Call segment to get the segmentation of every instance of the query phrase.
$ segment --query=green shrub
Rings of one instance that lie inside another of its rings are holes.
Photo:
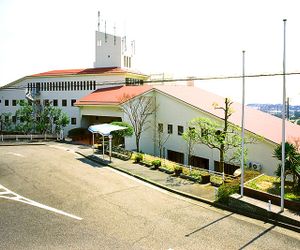
[[[219,186],[223,184],[223,180],[222,177],[216,176],[210,176],[210,181],[213,186]]]
[[[161,160],[157,159],[152,161],[152,165],[157,168],[161,166]]]
[[[183,169],[183,167],[179,165],[175,165],[174,168],[174,172],[176,176],[178,176],[182,173]]]
[[[135,153],[134,162],[137,163],[138,163],[142,161],[144,157],[143,158],[143,154],[139,153],[137,153],[136,155]]]
[[[237,181],[233,181],[229,183],[225,183],[221,185],[218,189],[217,197],[217,201],[226,204],[228,204],[229,198],[230,195],[239,192],[239,182]]]

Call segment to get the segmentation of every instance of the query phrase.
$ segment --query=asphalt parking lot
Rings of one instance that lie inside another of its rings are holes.
[[[0,146],[0,153],[0,202],[1,229],[0,234],[1,239],[0,244],[1,249],[150,249],[300,249],[300,239],[297,233],[252,219],[211,207],[204,203],[192,201],[156,188],[106,167],[94,163],[68,149],[61,148],[58,143],[49,145],[15,146]]]

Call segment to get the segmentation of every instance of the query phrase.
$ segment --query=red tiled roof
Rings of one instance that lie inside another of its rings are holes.
[[[99,89],[88,95],[76,101],[75,105],[79,106],[98,105],[103,105],[112,104],[116,105],[121,103],[124,99],[125,95],[127,97],[133,97],[141,94],[150,90],[152,87],[148,85],[144,85],[142,86],[121,86],[105,88]]]
[[[225,98],[222,97],[196,87],[182,86],[157,86],[153,87],[147,85],[143,86],[123,86],[101,89],[98,90],[78,100],[75,105],[79,106],[90,105],[95,105],[112,104],[117,105],[121,103],[121,100],[124,94],[133,97],[144,93],[150,90],[155,90],[180,100],[185,103],[221,119],[223,119],[224,115],[223,111],[219,109],[215,109],[212,104],[217,103],[220,105],[224,105]],[[266,113],[245,106],[245,129],[270,141],[280,144],[282,140],[281,133],[282,120],[281,119]],[[300,126],[286,121],[286,139],[292,142],[294,138],[300,137]],[[238,103],[233,103],[232,107],[234,111],[229,120],[234,124],[241,126],[241,119],[242,105]],[[179,115],[177,119],[181,119]]]
[[[31,77],[51,76],[74,75],[79,75],[98,74],[119,74],[132,73],[141,75],[145,75],[144,74],[117,67],[104,67],[102,68],[97,68],[77,69],[57,70],[55,70],[31,75]]]
[[[224,105],[225,98],[219,96],[196,87],[178,86],[157,86],[156,89],[167,94],[176,98],[188,104],[193,106],[222,119],[224,118],[224,114],[222,110],[218,109],[214,109],[212,105],[214,102],[220,105]],[[281,134],[282,128],[282,120],[279,118],[261,111],[253,109],[249,107],[245,107],[245,129],[278,144],[280,144],[282,140]],[[286,136],[287,140],[291,141],[295,138],[300,137],[300,126],[290,122],[286,122]],[[234,112],[229,119],[231,123],[241,126],[241,121],[242,105],[239,103],[233,103],[232,107]]]

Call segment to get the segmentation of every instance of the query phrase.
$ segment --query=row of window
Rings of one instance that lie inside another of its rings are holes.
[[[180,125],[178,125],[177,128],[177,133],[180,137],[182,135],[184,131],[184,127]],[[168,124],[167,126],[167,130],[168,134],[173,134],[173,126],[172,124]],[[163,125],[162,123],[158,123],[158,132],[163,133],[164,130]]]
[[[70,121],[71,125],[75,125],[77,124],[77,120],[76,117],[72,117]],[[17,117],[15,116],[11,116],[11,122],[15,124],[17,123]],[[10,118],[9,116],[5,116],[4,119],[5,122],[8,123],[10,119]],[[39,121],[40,117],[37,117],[37,121]]]
[[[143,85],[143,81],[144,82],[142,79],[130,78],[125,78],[125,84],[128,85]]]
[[[54,106],[59,106],[58,103],[58,99],[54,99],[51,101],[48,99],[46,99],[42,101],[44,106],[51,104]],[[61,106],[64,107],[68,106],[67,103],[67,99],[62,99],[61,102]],[[76,99],[71,99],[70,105],[73,106],[76,101]],[[17,106],[17,100],[12,100],[12,106]],[[4,104],[5,106],[9,106],[9,100],[5,100]],[[37,100],[36,102],[37,104],[41,104],[41,100]]]
[[[95,90],[96,88],[96,81],[63,81],[61,82],[35,82],[27,83],[27,89],[31,91],[37,91],[35,92],[44,91],[62,91],[91,90]]]

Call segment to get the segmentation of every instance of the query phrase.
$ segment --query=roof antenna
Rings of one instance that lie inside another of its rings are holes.
[[[116,45],[116,24],[114,24],[114,45]]]
[[[107,42],[107,38],[106,25],[106,19],[105,21],[105,42]]]
[[[98,11],[98,32],[100,32],[100,11]]]

